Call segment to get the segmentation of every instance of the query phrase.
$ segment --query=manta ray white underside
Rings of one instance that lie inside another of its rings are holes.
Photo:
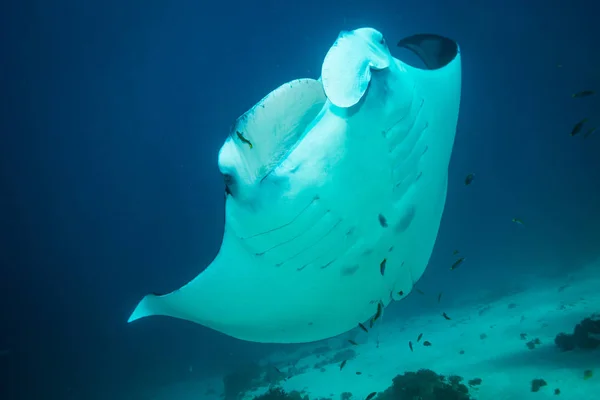
[[[369,27],[341,33],[324,58],[321,80],[297,79],[277,88],[237,120],[219,155],[219,166],[227,185],[225,231],[221,248],[213,262],[191,282],[168,295],[146,295],[129,318],[129,322],[152,315],[166,315],[195,322],[240,339],[259,342],[295,343],[321,340],[345,332],[368,320],[392,301],[406,296],[424,272],[434,246],[446,198],[448,167],[454,140],[460,103],[461,67],[458,44],[441,36],[424,34],[408,37],[397,44],[415,52],[427,67],[414,68],[393,57],[381,33]]]

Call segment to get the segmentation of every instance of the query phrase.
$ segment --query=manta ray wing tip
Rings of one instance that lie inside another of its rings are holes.
[[[138,304],[128,319],[127,324],[133,322],[139,319],[154,315],[156,315],[155,308],[152,303],[158,296],[153,294],[149,294],[144,297]]]

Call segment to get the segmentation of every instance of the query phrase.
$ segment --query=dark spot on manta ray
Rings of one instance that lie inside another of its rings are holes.
[[[387,228],[388,226],[387,219],[381,214],[379,214],[378,217],[379,222],[382,227]]]
[[[344,276],[350,276],[354,274],[359,268],[359,265],[352,265],[354,266],[347,267],[343,267],[341,270],[341,275]]]
[[[404,232],[410,225],[414,219],[416,211],[416,206],[412,205],[408,207],[407,208],[402,216],[395,226],[395,231],[398,233]]]

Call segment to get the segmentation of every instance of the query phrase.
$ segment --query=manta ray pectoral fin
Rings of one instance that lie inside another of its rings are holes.
[[[331,102],[338,107],[347,108],[351,107],[358,103],[366,92],[370,82],[372,69],[379,70],[388,68],[391,62],[391,57],[381,33],[371,28],[363,28],[350,32],[342,32],[326,55],[322,67],[322,80],[325,93]]]
[[[139,319],[144,318],[149,316],[164,315],[169,315],[170,313],[168,305],[164,301],[164,296],[157,294],[148,294],[142,298],[130,316],[127,322],[130,323]]]
[[[446,66],[456,58],[459,52],[458,44],[454,40],[435,34],[417,34],[404,38],[398,42],[398,47],[406,48],[411,51],[419,57],[428,69],[433,70],[442,68]]]

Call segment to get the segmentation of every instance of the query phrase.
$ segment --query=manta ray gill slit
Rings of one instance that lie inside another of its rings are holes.
[[[282,229],[292,224],[297,220],[313,205],[320,199],[317,194],[299,213],[288,222],[268,230],[244,237],[240,238],[243,240],[247,240],[259,237]]]
[[[326,233],[322,235],[317,237],[312,243],[285,260],[280,264],[282,265],[293,260],[323,241],[342,223],[342,219],[338,219],[330,228]],[[305,265],[310,265],[314,259],[309,262]],[[321,254],[320,256],[315,258],[316,259],[320,258]]]
[[[315,226],[313,223],[309,228],[304,230],[299,233],[284,240],[274,245],[263,251],[255,253],[257,256],[261,256],[273,250],[286,244],[291,243],[298,239],[307,233],[311,228]],[[274,232],[284,227],[289,225],[299,218],[299,214],[295,219],[295,220],[285,225],[275,229],[274,229],[269,232]],[[319,220],[323,218],[320,216]],[[253,237],[258,237],[257,235]]]

